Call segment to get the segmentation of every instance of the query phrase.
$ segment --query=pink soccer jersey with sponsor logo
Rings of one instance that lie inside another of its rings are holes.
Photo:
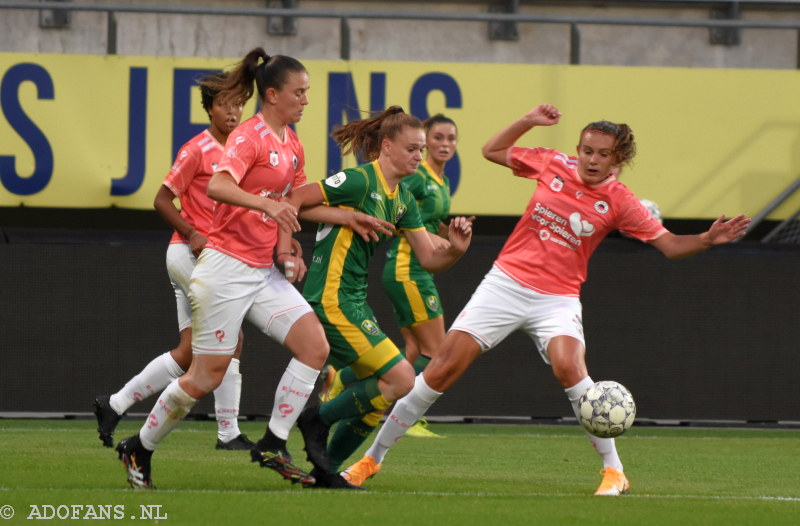
[[[507,275],[524,286],[542,293],[578,297],[581,285],[586,280],[588,260],[603,238],[614,229],[620,229],[645,242],[654,240],[668,231],[653,218],[636,197],[613,176],[595,185],[587,185],[577,173],[578,160],[561,152],[544,148],[532,149],[513,147],[508,150],[508,164],[517,176],[538,180],[537,188],[523,215],[495,262],[496,266]]]
[[[269,128],[260,112],[240,125],[229,136],[216,172],[229,172],[241,188],[250,193],[280,202],[291,188],[306,184],[303,147],[293,130],[287,126],[283,142]],[[254,267],[272,267],[273,248],[277,240],[277,224],[265,214],[259,211],[218,203],[214,211],[207,247],[220,251]]]
[[[214,201],[207,197],[206,191],[209,180],[215,172],[224,147],[213,137],[209,131],[205,130],[186,143],[181,149],[171,170],[163,182],[181,202],[181,216],[195,229],[202,235],[207,237],[212,220]],[[175,231],[169,244],[178,243],[189,243],[188,239]]]

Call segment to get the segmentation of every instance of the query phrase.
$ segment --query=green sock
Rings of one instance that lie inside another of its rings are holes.
[[[417,376],[424,370],[427,365],[432,359],[420,354],[417,358],[413,366]]]
[[[344,386],[348,386],[348,385],[358,381],[358,379],[353,371],[351,367],[347,366],[340,371],[340,380]]]
[[[328,446],[328,454],[330,465],[330,472],[335,473],[339,472],[343,463],[362,445],[377,426],[371,426],[363,421],[363,417],[361,415],[340,421]]]
[[[330,425],[339,421],[377,411],[383,410],[390,405],[378,388],[378,377],[374,376],[359,382],[347,389],[334,399],[324,403],[320,407],[320,417],[325,424]]]

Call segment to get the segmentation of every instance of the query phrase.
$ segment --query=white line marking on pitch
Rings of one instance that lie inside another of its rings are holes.
[[[527,498],[534,497],[557,498],[588,498],[593,496],[588,493],[513,493],[473,492],[445,492],[399,491],[351,492],[345,493],[335,490],[322,490],[333,491],[341,495],[390,495],[444,497],[495,498],[511,498],[516,497]],[[686,499],[709,500],[756,500],[771,501],[800,502],[800,497],[764,496],[687,495],[673,494],[662,495],[652,494],[630,494],[619,497],[625,499],[635,498],[642,499]],[[311,496],[315,495],[317,491],[273,490],[222,490],[206,489],[202,490],[184,489],[165,489],[146,493],[154,495],[161,494],[244,494],[267,495],[298,495]],[[140,495],[144,494],[127,488],[85,488],[81,489],[73,488],[69,489],[49,488],[14,488],[0,487],[0,491],[61,492],[97,492],[126,493]]]

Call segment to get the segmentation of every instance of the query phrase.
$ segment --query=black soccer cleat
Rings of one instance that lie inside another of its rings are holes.
[[[215,449],[220,450],[243,451],[248,451],[253,449],[257,446],[243,434],[239,434],[237,437],[227,442],[223,442],[218,438]]]
[[[305,408],[298,417],[297,426],[301,432],[304,439],[305,445],[304,449],[307,453],[307,460],[311,462],[317,470],[327,473],[330,467],[327,450],[329,432],[330,426],[324,423],[319,415],[319,406],[314,406]]]
[[[119,458],[124,464],[127,476],[128,482],[132,488],[136,490],[145,489],[155,489],[152,483],[151,472],[151,458],[153,452],[148,450],[141,444],[138,433],[119,442],[116,448]]]
[[[360,490],[365,491],[368,489],[366,488],[354,485],[350,483],[337,473],[323,472],[315,467],[310,474],[315,480],[315,482],[311,484],[303,484],[303,488],[328,489],[337,489]]]
[[[285,480],[289,480],[293,484],[300,483],[305,487],[315,483],[315,478],[293,464],[291,456],[287,451],[283,449],[260,451],[254,448],[251,451],[252,462],[258,462],[260,466],[271,469],[281,475]]]
[[[113,435],[116,427],[121,419],[121,415],[118,415],[110,405],[110,395],[101,395],[96,398],[94,404],[94,413],[97,417],[99,437],[105,447],[114,447]]]

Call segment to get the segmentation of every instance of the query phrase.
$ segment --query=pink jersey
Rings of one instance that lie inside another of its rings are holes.
[[[269,128],[260,112],[238,126],[229,136],[216,172],[229,172],[241,188],[250,193],[280,202],[291,188],[306,184],[303,147],[293,130],[287,126],[283,142]],[[218,203],[214,211],[207,247],[224,253],[254,267],[272,267],[273,248],[277,240],[277,224],[262,212],[241,207]]]
[[[577,173],[578,160],[561,152],[544,148],[532,149],[513,147],[508,150],[507,162],[517,176],[538,180],[538,185],[524,215],[518,223],[495,262],[498,268],[517,282],[540,293],[578,297],[581,285],[586,279],[588,260],[598,245],[611,230],[620,229],[645,242],[654,240],[666,233],[666,229],[654,219],[634,195],[613,176],[595,185],[586,184]]]
[[[224,147],[213,137],[209,131],[205,130],[186,143],[181,149],[173,166],[163,183],[181,202],[181,216],[195,229],[206,238],[211,225],[214,201],[207,197],[206,191],[209,180],[215,172]],[[178,243],[189,243],[188,239],[175,231],[169,244]]]

